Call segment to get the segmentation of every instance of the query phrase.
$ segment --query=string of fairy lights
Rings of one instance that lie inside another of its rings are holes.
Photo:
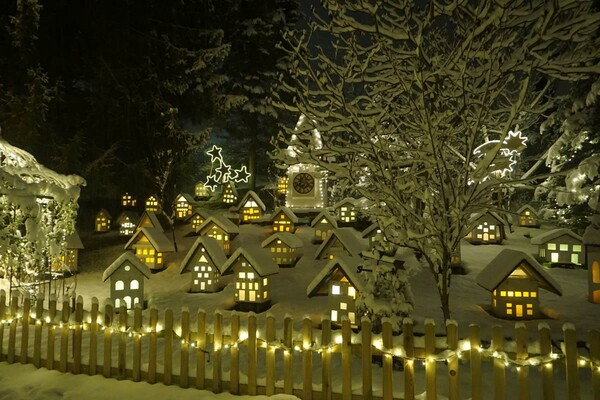
[[[468,338],[459,342],[456,350],[446,349],[434,355],[422,356],[408,355],[406,349],[401,346],[395,346],[391,349],[385,347],[380,339],[376,339],[371,343],[383,357],[404,360],[409,366],[419,361],[423,366],[430,362],[441,362],[448,363],[455,358],[459,360],[466,358],[473,351],[477,351],[481,357],[500,361],[507,367],[511,367],[518,372],[524,367],[540,367],[551,368],[556,361],[564,359],[565,355],[561,352],[552,351],[548,354],[530,356],[523,358],[513,358],[506,352],[480,346],[472,347]],[[33,312],[29,317],[29,324],[44,325],[50,330],[61,329],[91,331],[94,325],[99,333],[104,332],[111,334],[125,334],[130,337],[140,338],[163,333],[163,326],[158,322],[155,327],[148,326],[140,330],[135,330],[131,327],[122,327],[115,325],[104,325],[100,317],[96,320],[95,325],[92,321],[78,322],[55,322],[49,317],[37,318]],[[343,343],[342,333],[333,335],[333,343],[325,345],[320,345],[316,342],[291,345],[286,345],[283,340],[278,339],[269,341],[260,337],[258,331],[255,338],[257,347],[275,350],[280,350],[287,355],[294,353],[313,352],[321,354],[335,353]],[[199,347],[197,341],[182,338],[181,328],[177,328],[172,331],[182,345],[186,345],[209,355],[221,349],[237,349],[243,344],[247,344],[249,337],[247,331],[240,331],[237,340],[230,340],[217,346],[213,345],[211,350]],[[600,360],[578,354],[577,363],[579,367],[591,367],[596,373],[600,373]],[[17,313],[16,317],[0,320],[1,329],[18,321],[23,322],[23,316]]]

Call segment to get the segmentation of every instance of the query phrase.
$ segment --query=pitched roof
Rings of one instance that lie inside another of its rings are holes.
[[[159,229],[164,232],[164,228],[159,220],[158,215],[154,212],[145,210],[142,214],[138,220],[134,229],[134,230],[138,230],[140,227],[142,222],[145,221],[149,221],[153,228]]]
[[[128,210],[125,210],[120,214],[116,220],[116,223],[120,225],[121,224],[128,220],[133,223],[137,223],[139,219],[139,215],[136,212]]]
[[[298,223],[298,218],[296,215],[290,208],[286,207],[277,207],[273,212],[271,215],[271,221],[274,221],[276,216],[281,212],[283,212],[288,218],[292,223]]]
[[[362,238],[366,238],[372,234],[376,229],[380,229],[379,223],[375,222],[374,222],[361,232],[361,236]]]
[[[349,204],[354,207],[357,207],[358,203],[358,200],[353,198],[345,198],[341,200],[333,205],[333,209],[337,209],[347,204]]]
[[[591,218],[591,223],[586,229],[583,236],[583,244],[588,245],[600,246],[600,215],[593,215]]]
[[[71,234],[66,236],[66,248],[69,249],[83,249],[84,247],[79,235],[77,231],[76,230]]]
[[[201,210],[197,209],[198,210],[193,210],[192,214],[185,219],[184,222],[191,222],[192,219],[197,215],[201,216],[203,220],[207,219],[210,215],[210,213],[209,212],[205,210]]]
[[[214,223],[222,229],[227,233],[232,234],[239,234],[239,229],[237,225],[236,225],[227,218],[219,214],[209,216],[197,229],[196,232],[200,232],[207,227],[212,223]]]
[[[343,255],[336,255],[333,259],[329,261],[319,274],[317,274],[307,287],[307,295],[311,297],[317,294],[318,289],[335,277],[333,274],[337,272],[345,277],[351,283],[354,288],[360,292],[364,289],[365,284],[364,280],[357,271],[357,267],[361,265],[364,261],[359,257],[351,257]]]
[[[224,185],[223,183],[222,191],[224,192],[226,188],[226,186],[230,186],[232,190],[232,193],[237,196],[238,194],[236,185],[234,181],[227,181]]]
[[[164,232],[156,228],[152,228],[144,227],[134,233],[134,234],[127,243],[124,248],[127,249],[131,248],[130,246],[136,243],[140,235],[144,235],[157,252],[174,252],[175,250],[173,243],[168,239]]]
[[[102,213],[104,214],[106,218],[111,219],[112,219],[111,215],[110,214],[106,209],[102,208],[101,208],[96,215],[97,217],[98,215],[98,214]]]
[[[257,205],[263,212],[266,210],[266,206],[262,200],[260,198],[257,193],[251,190],[246,193],[242,199],[234,209],[235,211],[239,211],[240,209],[244,207],[245,203],[251,198],[255,201]]]
[[[128,264],[132,266],[142,273],[146,278],[150,278],[151,272],[148,266],[136,257],[134,253],[129,252],[125,252],[114,261],[103,273],[103,281],[105,281],[118,269],[124,264]]]
[[[185,257],[180,264],[180,273],[183,273],[187,269],[190,262],[196,259],[198,253],[203,246],[208,256],[213,262],[215,266],[221,273],[223,272],[222,267],[225,263],[227,259],[222,247],[214,238],[206,236],[199,236],[189,250]]]
[[[236,250],[225,263],[222,268],[225,274],[233,265],[236,260],[241,256],[245,257],[255,271],[262,277],[271,275],[279,272],[279,268],[268,251],[261,247],[256,245],[245,245],[236,249]]]
[[[487,211],[485,212],[479,213],[475,213],[471,215],[471,218],[473,222],[487,215],[491,216],[497,221],[499,225],[505,225],[505,221],[504,220],[498,213],[491,211]]]
[[[528,210],[532,211],[535,215],[537,215],[538,211],[531,206],[532,205],[526,204],[525,204],[516,211],[519,214],[523,213],[524,211]]]
[[[343,247],[347,250],[350,255],[355,256],[368,247],[358,238],[358,233],[353,227],[347,227],[345,228],[336,228],[332,230],[331,234],[326,237],[326,238],[317,250],[315,258],[320,258],[326,250],[332,246],[335,240],[338,240]]]
[[[580,242],[582,241],[582,237],[576,234],[570,230],[565,228],[559,228],[557,229],[551,230],[539,235],[532,238],[530,243],[534,245],[540,245],[545,243],[549,241],[565,235],[569,236]]]
[[[329,213],[326,211],[321,211],[311,222],[310,226],[313,227],[318,223],[324,218],[335,228],[337,228],[337,222],[333,216]]]
[[[493,291],[518,267],[523,263],[523,269],[529,277],[536,280],[540,287],[562,296],[562,290],[558,282],[548,274],[545,270],[532,256],[520,251],[509,249],[504,249],[480,272],[475,281],[482,287],[489,291]]]
[[[290,248],[299,248],[303,247],[303,243],[301,239],[296,236],[296,235],[289,232],[278,232],[271,235],[262,242],[261,245],[263,248],[267,246],[271,243],[276,240],[280,240]]]
[[[191,204],[195,203],[194,202],[194,200],[192,196],[186,193],[182,193],[184,192],[180,193],[175,197],[175,202],[178,202],[182,199]]]

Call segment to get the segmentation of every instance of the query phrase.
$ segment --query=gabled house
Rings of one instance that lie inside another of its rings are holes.
[[[310,225],[312,227],[315,229],[314,237],[313,238],[313,242],[320,243],[330,234],[332,230],[338,227],[337,222],[333,216],[326,211],[322,211],[313,219]]]
[[[125,208],[131,208],[136,206],[137,201],[133,196],[126,192],[121,197],[121,206]]]
[[[261,243],[261,246],[269,251],[275,263],[279,265],[280,267],[285,266],[289,267],[293,266],[302,255],[301,251],[303,247],[302,240],[292,233],[286,232],[277,232],[270,236]]]
[[[238,194],[235,182],[231,181],[228,181],[223,184],[221,198],[223,203],[228,204],[233,204],[237,201],[238,197]]]
[[[65,240],[66,242],[65,248],[65,252],[60,256],[60,263],[52,263],[52,269],[56,271],[60,271],[67,270],[71,272],[75,272],[78,271],[78,251],[84,248],[83,244],[77,231],[75,231],[71,234],[66,236]]]
[[[561,296],[562,290],[558,282],[552,278],[534,258],[520,251],[509,249],[504,249],[479,273],[476,280],[479,285],[490,292],[492,296],[491,309],[492,313],[500,318],[513,319],[533,319],[542,316],[539,301],[539,287]]]
[[[160,210],[160,205],[158,201],[158,197],[154,195],[150,195],[145,201],[145,211],[153,212],[158,213]]]
[[[186,193],[181,193],[176,196],[175,205],[174,203],[175,209],[175,218],[179,220],[184,220],[192,214],[192,208],[194,203],[194,199],[190,195]]]
[[[344,254],[352,257],[357,256],[364,250],[366,250],[368,246],[360,237],[360,233],[353,228],[349,227],[344,228],[334,228],[318,248],[315,255],[315,259],[333,259],[336,254]]]
[[[260,199],[257,193],[251,190],[247,192],[238,205],[234,210],[239,213],[239,219],[240,223],[247,223],[261,218],[263,214],[266,209],[264,202]]]
[[[278,207],[272,212],[270,221],[273,223],[273,232],[288,232],[293,233],[295,230],[295,226],[298,222],[298,218],[295,214],[290,208],[286,207]]]
[[[506,237],[505,234],[504,221],[496,212],[487,212],[485,213],[475,214],[472,216],[473,222],[473,230],[466,235],[466,240],[473,244],[501,244]]]
[[[138,229],[124,247],[125,250],[133,250],[136,256],[152,270],[160,270],[164,268],[164,257],[165,253],[175,252],[175,249],[173,244],[162,231],[156,228],[141,228],[139,231]]]
[[[343,255],[336,255],[310,283],[307,288],[307,297],[320,296],[328,296],[328,305],[331,322],[336,325],[340,325],[343,317],[347,317],[350,321],[351,325],[356,326],[360,317],[356,315],[355,300],[359,292],[363,290],[365,286],[364,280],[357,271],[358,267],[364,262],[360,257],[350,257]]]
[[[560,228],[546,232],[531,239],[531,244],[538,246],[538,256],[541,262],[545,263],[547,262],[552,263],[581,265],[585,262],[583,255],[583,248],[582,237],[569,230],[570,229]]]
[[[251,246],[240,246],[226,262],[223,267],[223,274],[233,272],[235,283],[235,302],[239,304],[244,308],[248,308],[259,312],[270,305],[270,294],[269,277],[274,274],[278,273],[279,269],[268,252],[264,249],[258,246]]]
[[[540,225],[537,212],[534,208],[527,204],[517,210],[518,221],[518,225],[524,227],[532,227],[539,228]]]
[[[280,195],[284,195],[287,193],[288,187],[288,177],[286,176],[280,176],[279,178],[278,176],[277,187],[277,194]]]
[[[190,292],[215,292],[220,290],[220,278],[223,264],[228,260],[220,244],[213,238],[206,236],[200,236],[194,243],[183,260],[180,265],[180,273],[191,272],[191,285]]]
[[[368,245],[369,249],[374,250],[380,250],[386,253],[391,253],[395,250],[395,246],[392,243],[388,242],[382,230],[377,222],[375,222],[362,231],[361,235],[363,239],[368,239]]]
[[[139,219],[137,212],[125,210],[119,216],[116,221],[116,223],[119,227],[119,235],[124,236],[129,236],[133,235],[136,225]]]
[[[206,198],[210,197],[211,192],[210,191],[203,181],[199,181],[195,186],[194,194],[196,198]]]
[[[207,219],[209,215],[207,211],[201,210],[194,210],[192,214],[184,221],[185,223],[190,224],[192,231],[196,231],[203,222]]]
[[[105,209],[100,209],[95,216],[95,223],[94,232],[106,232],[110,231],[111,227],[112,218],[109,212]]]
[[[212,215],[205,220],[198,228],[196,232],[202,236],[208,236],[214,238],[222,247],[226,255],[231,254],[231,247],[230,242],[239,232],[239,228],[230,220],[220,215]]]
[[[585,262],[587,267],[588,283],[588,300],[593,303],[600,303],[600,215],[596,214],[591,217],[591,223],[586,229],[583,236],[583,241],[585,258]]]
[[[135,255],[129,252],[125,252],[114,261],[103,273],[103,281],[110,279],[110,298],[114,300],[114,304],[117,309],[124,303],[128,309],[132,309],[137,303],[144,305],[144,279],[150,279],[151,272],[147,265],[139,260]]]
[[[340,223],[345,224],[351,224],[356,222],[358,215],[358,201],[353,198],[345,198],[340,201],[333,206],[337,219]]]
[[[170,228],[170,222],[166,216],[162,213],[157,213],[149,211],[144,211],[138,220],[134,229],[134,232],[146,227],[147,228],[152,228],[157,229],[164,232],[165,230]]]

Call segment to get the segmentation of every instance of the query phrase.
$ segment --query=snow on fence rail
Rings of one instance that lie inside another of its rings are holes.
[[[552,341],[548,324],[539,324],[539,336],[535,342],[528,342],[526,327],[521,323],[515,324],[514,341],[507,341],[502,327],[493,327],[491,343],[480,341],[480,326],[470,325],[468,338],[459,341],[457,323],[448,322],[445,337],[436,337],[434,321],[425,321],[424,336],[413,335],[413,321],[405,319],[402,336],[393,336],[390,323],[384,323],[382,335],[372,334],[370,322],[363,319],[360,330],[353,331],[347,319],[338,330],[332,329],[330,321],[322,320],[320,329],[313,329],[313,321],[305,317],[296,333],[292,318],[285,318],[282,329],[277,329],[275,317],[268,315],[259,327],[257,315],[232,313],[225,324],[222,312],[215,312],[209,324],[205,311],[198,311],[195,323],[191,322],[189,310],[182,308],[179,323],[175,324],[172,310],[166,309],[161,320],[157,309],[148,309],[145,321],[140,306],[128,313],[123,307],[116,313],[109,301],[102,312],[95,298],[89,311],[85,311],[80,297],[72,310],[67,300],[58,311],[56,299],[51,298],[46,311],[43,298],[32,301],[15,293],[7,306],[4,290],[0,294],[0,360],[10,363],[19,362],[75,374],[101,374],[108,377],[209,389],[215,392],[228,391],[234,394],[293,394],[304,399],[414,399],[416,393],[425,392],[425,399],[436,399],[438,394],[454,399],[469,397],[473,399],[492,398],[529,398],[530,393],[542,393],[545,399],[563,398],[580,399],[582,393],[593,393],[594,399],[600,399],[600,333],[594,330],[589,332],[589,342],[578,348],[573,325],[564,324],[562,342]],[[539,385],[532,383],[531,374],[538,373]],[[583,346],[588,354],[577,353]]]

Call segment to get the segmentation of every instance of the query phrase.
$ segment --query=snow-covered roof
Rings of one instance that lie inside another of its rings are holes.
[[[359,255],[361,251],[365,250],[367,248],[367,244],[362,242],[357,235],[360,233],[351,227],[347,227],[343,228],[337,228],[333,229],[331,234],[327,236],[317,250],[315,258],[321,258],[324,252],[331,247],[336,240],[338,240],[342,246],[342,247],[346,249],[350,255],[355,256]]]
[[[186,193],[182,193],[184,192],[180,193],[175,197],[175,202],[184,201],[190,204],[194,204],[194,200],[192,196]]]
[[[364,250],[359,253],[363,259],[367,259],[378,264],[400,265],[404,265],[404,261],[400,259],[398,255],[394,254],[393,256],[386,255],[377,250]]]
[[[101,214],[103,214],[106,218],[111,219],[112,219],[112,217],[111,215],[106,209],[102,208],[97,212],[96,217],[97,217]]]
[[[240,209],[244,207],[245,203],[250,199],[254,200],[259,208],[264,212],[266,210],[266,206],[262,200],[260,198],[257,193],[251,190],[249,190],[242,199],[234,209],[235,211],[239,211]]]
[[[562,291],[560,284],[545,271],[543,266],[538,263],[533,257],[521,251],[510,249],[504,249],[480,272],[476,279],[476,281],[480,286],[489,291],[495,290],[515,269],[521,265],[528,276],[537,281],[539,286],[549,291],[562,296]]]
[[[584,233],[582,238],[583,244],[587,245],[591,245],[600,246],[600,215],[593,215],[591,218],[591,223],[586,229]]]
[[[288,218],[292,223],[298,223],[298,218],[296,215],[290,208],[286,207],[277,207],[273,212],[271,215],[271,219],[269,220],[273,221],[275,220],[277,215],[281,212],[283,212]]]
[[[517,214],[520,214],[527,210],[531,211],[532,213],[536,215],[538,214],[537,210],[528,204],[525,204],[517,210]]]
[[[227,181],[223,186],[223,192],[224,192],[227,186],[231,187],[232,193],[237,196],[238,195],[237,188],[235,182],[236,181]]]
[[[335,274],[338,273],[346,277],[346,278],[354,288],[360,292],[364,289],[365,284],[364,280],[357,271],[358,266],[362,265],[363,261],[360,257],[351,257],[344,255],[336,255],[333,259],[329,261],[319,274],[317,274],[307,287],[307,295],[310,297],[314,296],[320,288],[334,278],[339,279]]]
[[[84,247],[79,235],[77,231],[75,231],[71,234],[66,236],[66,248],[69,249],[83,249]]]
[[[551,230],[539,235],[532,238],[531,240],[531,244],[536,245],[540,245],[548,242],[549,241],[565,235],[569,236],[578,241],[582,242],[582,237],[576,234],[570,230],[565,228],[560,228]]]
[[[222,268],[224,274],[228,271],[239,257],[243,256],[251,265],[254,270],[262,277],[272,275],[279,272],[279,268],[268,251],[261,247],[256,245],[243,245],[236,250],[225,263]]]
[[[184,222],[191,222],[192,219],[197,215],[199,215],[203,220],[207,219],[210,215],[210,213],[209,212],[205,210],[201,210],[197,209],[192,212],[192,214],[185,219]]]
[[[357,199],[351,198],[345,198],[341,200],[333,205],[333,209],[337,209],[345,205],[349,205],[353,207],[357,207],[358,201]]]
[[[133,253],[129,252],[125,252],[114,261],[103,273],[103,281],[105,281],[118,269],[122,266],[126,264],[132,266],[142,273],[146,278],[150,278],[151,272],[148,266],[137,258]]]
[[[148,221],[151,225],[151,227],[164,231],[164,228],[161,223],[158,216],[155,212],[145,210],[140,217],[136,224],[135,229],[136,230],[138,230],[141,226],[142,222]]]
[[[374,232],[378,229],[380,229],[379,224],[380,223],[375,222],[370,225],[360,233],[362,238],[366,238],[368,237]]]
[[[121,224],[127,221],[127,220],[133,223],[137,223],[139,219],[139,215],[135,212],[134,211],[124,210],[119,216],[116,221],[116,223],[120,225]]]
[[[322,149],[322,140],[320,132],[314,128],[310,130],[311,134],[311,139],[309,145],[313,149]],[[310,129],[309,121],[306,115],[301,114],[296,124],[294,131],[297,132],[303,130]],[[298,151],[294,143],[299,140],[295,132],[291,138],[291,143],[285,151],[285,154],[290,157],[297,157]]]
[[[263,248],[267,246],[276,240],[280,240],[290,248],[299,248],[303,247],[303,243],[301,239],[296,236],[296,235],[289,232],[278,232],[273,234],[264,240],[261,244]]]
[[[505,224],[504,220],[498,213],[491,211],[485,211],[487,212],[479,213],[475,213],[471,215],[471,220],[474,222],[481,218],[489,215],[490,216],[496,220],[498,225],[503,225]]]
[[[200,232],[206,228],[212,223],[214,223],[224,231],[229,234],[239,234],[239,229],[237,225],[236,225],[230,220],[219,214],[216,214],[209,217],[197,228],[196,232]]]
[[[310,226],[313,227],[320,222],[323,218],[327,220],[334,228],[337,228],[337,222],[336,220],[329,212],[325,211],[321,211],[311,222]]]
[[[167,237],[162,230],[155,228],[144,227],[134,233],[134,234],[124,247],[126,250],[131,248],[131,245],[135,244],[139,240],[140,234],[146,237],[157,252],[174,252],[175,250],[174,245]]]
[[[190,261],[196,260],[198,252],[200,252],[202,247],[205,249],[207,255],[213,262],[215,266],[221,273],[223,272],[222,268],[227,259],[222,247],[214,238],[206,236],[199,236],[196,240],[180,264],[180,273],[183,273],[188,268]]]

